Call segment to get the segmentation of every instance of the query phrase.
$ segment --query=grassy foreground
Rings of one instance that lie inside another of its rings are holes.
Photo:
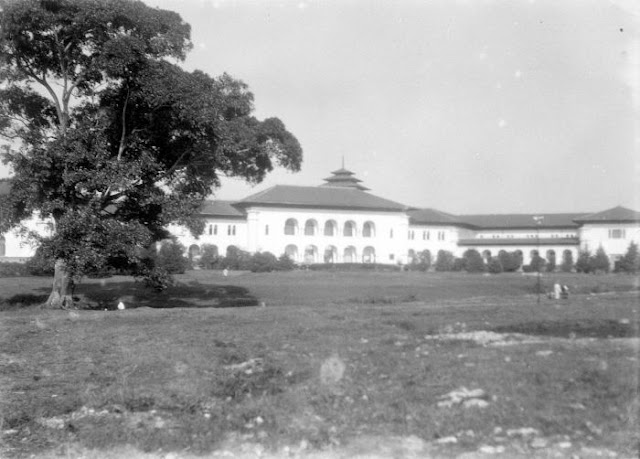
[[[227,278],[212,272],[192,272],[180,278],[181,284],[162,297],[142,290],[126,278],[87,281],[78,288],[78,294],[90,297],[102,307],[94,311],[46,311],[24,304],[47,293],[48,279],[0,279],[0,457],[56,456],[73,457],[192,455],[234,456],[431,457],[638,457],[640,437],[638,385],[640,349],[638,279],[622,276],[544,276],[545,286],[557,279],[575,292],[568,301],[557,302],[544,298],[536,305],[535,276],[491,276],[409,273],[312,273],[233,274]],[[262,304],[266,307],[218,308],[231,298],[243,305]],[[120,299],[133,309],[109,312]]]

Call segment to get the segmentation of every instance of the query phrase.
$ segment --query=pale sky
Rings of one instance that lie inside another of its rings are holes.
[[[176,11],[191,25],[194,48],[184,65],[189,70],[197,68],[215,76],[225,71],[247,83],[255,95],[256,117],[278,116],[301,143],[304,151],[302,170],[296,174],[275,170],[262,184],[252,187],[231,179],[215,195],[222,199],[238,199],[276,184],[318,185],[344,162],[374,194],[412,206],[431,207],[451,213],[567,212],[600,211],[620,204],[640,211],[640,11],[634,0],[469,1],[363,1],[144,0],[149,4]]]

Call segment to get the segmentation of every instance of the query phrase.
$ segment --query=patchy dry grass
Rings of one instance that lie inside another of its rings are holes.
[[[124,277],[84,283],[78,293],[102,298],[108,308],[121,298],[136,309],[121,311],[46,311],[25,305],[30,296],[47,294],[45,280],[18,279],[0,280],[4,302],[21,294],[23,301],[0,313],[0,457],[24,457],[32,454],[99,457],[138,454],[156,456],[171,450],[185,456],[228,451],[247,456],[313,455],[315,451],[331,452],[342,458],[365,453],[382,457],[452,456],[468,453],[519,457],[608,453],[634,458],[638,451],[639,308],[635,279],[610,276],[570,276],[574,291],[585,292],[558,303],[545,299],[538,307],[531,292],[536,280],[525,276],[451,276],[414,273],[285,273],[223,277],[216,273],[198,272],[181,277],[182,285],[164,297],[144,293]],[[227,293],[266,302],[267,308],[206,308],[220,303]],[[588,295],[594,285],[614,293]],[[157,309],[165,300],[172,309]]]

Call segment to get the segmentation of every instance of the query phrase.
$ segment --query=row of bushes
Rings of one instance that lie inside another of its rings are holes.
[[[518,251],[512,252],[500,251],[497,256],[486,259],[475,249],[467,250],[460,258],[445,250],[438,251],[436,260],[432,267],[431,253],[427,250],[418,253],[406,268],[410,270],[426,271],[433,267],[435,271],[444,272],[448,271],[487,272],[495,274],[521,270],[527,272],[552,272],[558,270],[566,272],[576,271],[580,273],[605,273],[611,270],[609,258],[601,246],[593,255],[588,251],[581,251],[574,266],[572,252],[565,252],[561,265],[557,266],[554,259],[546,260],[535,253],[528,265],[523,265],[523,254]],[[204,245],[200,257],[196,260],[192,260],[185,256],[185,247],[176,241],[164,241],[156,252],[150,252],[148,257],[153,259],[153,264],[169,273],[182,273],[197,266],[202,269],[217,269],[248,270],[254,272],[263,272],[291,270],[295,268],[294,262],[284,254],[278,258],[270,252],[262,252],[251,254],[234,246],[228,248],[226,256],[219,256],[214,245]],[[38,249],[35,255],[24,264],[18,263],[0,263],[0,277],[9,277],[29,275],[53,276],[53,260],[46,259]],[[640,272],[640,258],[637,244],[631,243],[625,255],[614,264],[614,272],[636,273]],[[402,268],[391,265],[349,263],[337,264],[318,263],[307,267],[313,270],[331,270],[335,269],[348,270],[362,269],[371,270],[398,270]],[[131,274],[112,269],[107,272],[91,273],[95,276],[105,276],[115,274]]]

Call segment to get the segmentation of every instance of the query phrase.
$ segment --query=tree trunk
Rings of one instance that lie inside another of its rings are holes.
[[[69,291],[70,281],[69,275],[67,271],[65,263],[62,259],[58,259],[55,264],[52,291],[48,299],[42,307],[49,309],[68,309],[72,307],[73,303],[72,297]]]

